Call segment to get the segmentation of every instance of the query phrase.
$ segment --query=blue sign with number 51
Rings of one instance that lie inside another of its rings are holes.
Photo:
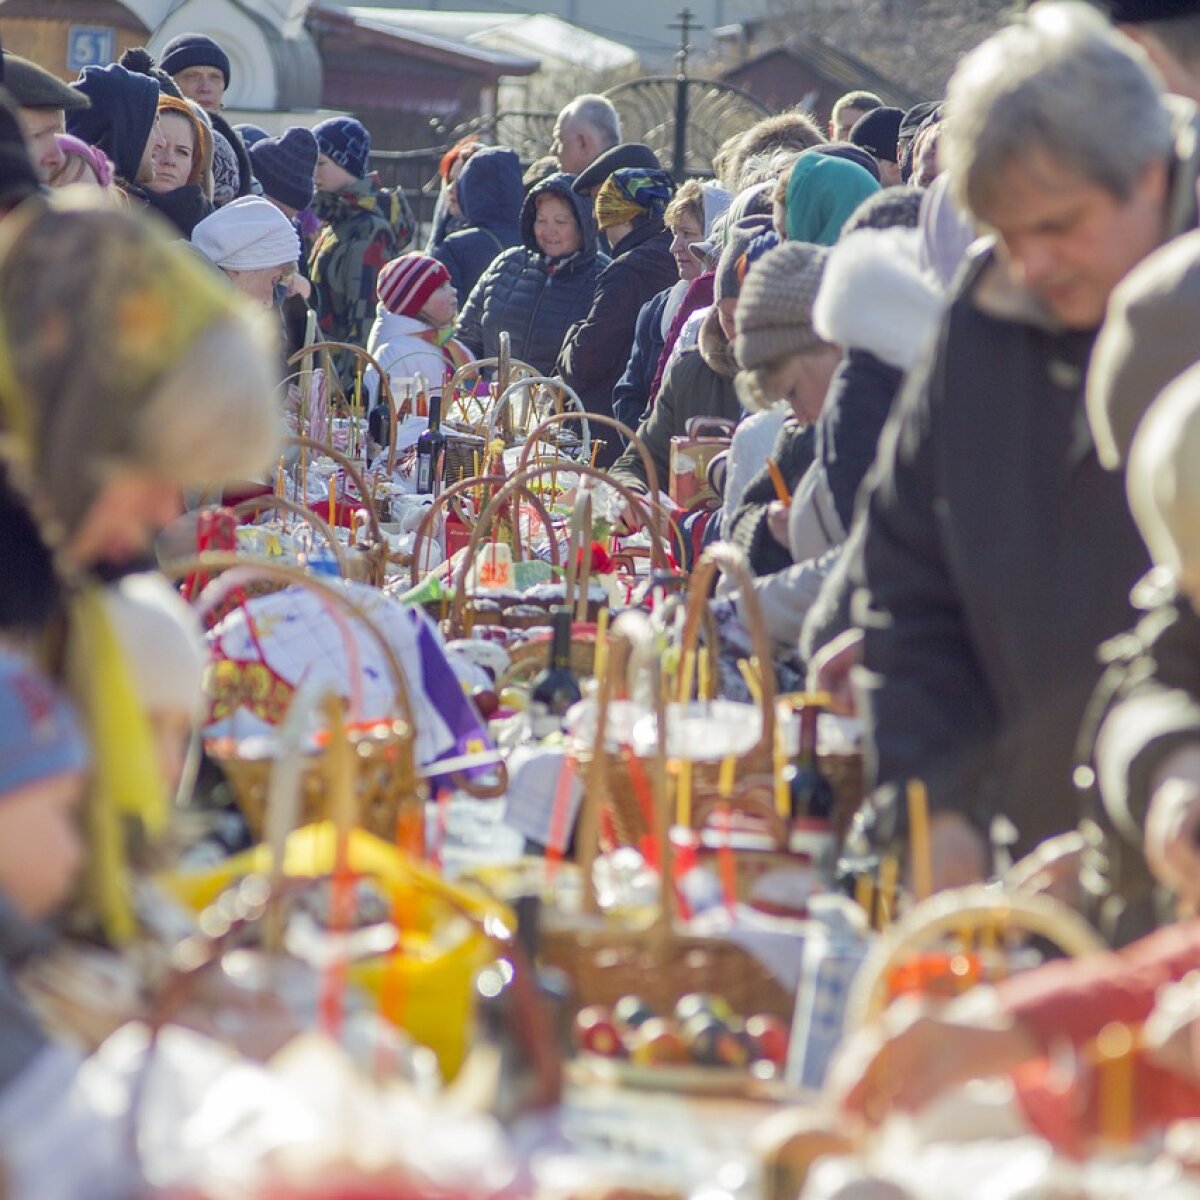
[[[70,26],[68,36],[67,69],[77,71],[89,65],[105,65],[114,61],[116,40],[115,29],[102,27]]]

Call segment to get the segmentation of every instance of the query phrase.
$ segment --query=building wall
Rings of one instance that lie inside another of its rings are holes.
[[[69,65],[68,45],[71,27],[83,26],[114,30],[115,36],[114,57],[118,57],[126,48],[145,43],[147,30],[136,17],[115,0],[101,0],[89,3],[84,0],[10,0],[0,7],[0,35],[5,49],[36,62],[66,81],[75,80],[79,71]]]

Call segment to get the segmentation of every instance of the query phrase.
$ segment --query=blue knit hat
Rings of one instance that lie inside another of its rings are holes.
[[[346,117],[334,117],[321,122],[313,128],[312,132],[316,139],[319,151],[358,179],[365,178],[371,144],[370,133],[357,119]]]
[[[229,57],[217,42],[208,36],[196,33],[183,33],[170,40],[164,48],[158,65],[173,77],[189,67],[206,66],[221,70],[226,86],[230,86],[231,68]]]
[[[0,803],[11,793],[25,786],[57,775],[86,770],[91,760],[90,749],[82,727],[71,705],[47,678],[32,668],[24,659],[8,650],[0,650]]]
[[[306,209],[312,201],[314,193],[314,173],[318,156],[318,143],[311,131],[298,126],[290,128],[277,138],[265,138],[254,143],[248,151],[253,170],[263,188],[264,195],[297,210]]]
[[[130,183],[136,182],[138,170],[157,115],[157,107],[161,93],[157,82],[150,76],[130,71],[117,64],[85,67],[71,86],[89,98],[91,106],[66,113],[67,132],[104,151],[113,162],[119,176]]]

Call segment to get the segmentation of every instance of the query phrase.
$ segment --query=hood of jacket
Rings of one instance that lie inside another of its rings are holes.
[[[396,339],[405,338],[436,332],[429,323],[418,318],[388,311],[380,302],[377,307],[375,322],[372,332],[372,342],[381,345]],[[430,343],[432,349],[436,351],[437,347]]]
[[[576,264],[583,265],[592,262],[599,252],[598,237],[591,198],[576,194],[572,189],[573,176],[562,171],[549,176],[529,192],[521,209],[520,224],[522,242],[532,253],[544,258],[534,235],[534,225],[536,217],[536,201],[538,196],[548,193],[558,196],[570,203],[583,234],[581,251],[576,255]],[[573,264],[573,269],[579,268]]]
[[[723,378],[734,379],[739,369],[733,347],[728,340],[720,323],[718,309],[714,306],[708,310],[701,323],[698,338],[698,348],[702,357],[712,371]]]
[[[899,370],[909,371],[932,336],[943,308],[944,295],[935,278],[919,266],[921,235],[915,228],[860,229],[837,243],[830,253],[814,308],[813,323],[821,338],[849,349],[864,350]]]
[[[465,163],[456,185],[459,206],[468,225],[505,229],[517,228],[524,199],[521,164],[515,152],[505,147],[488,147],[477,152]]]
[[[320,219],[335,225],[346,221],[361,213],[377,215],[395,230],[398,239],[403,242],[407,232],[407,206],[401,194],[382,186],[378,174],[372,173],[335,193],[317,192],[311,209]]]

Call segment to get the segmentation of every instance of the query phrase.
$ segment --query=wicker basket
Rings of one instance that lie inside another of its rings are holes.
[[[977,885],[940,892],[915,907],[882,935],[865,960],[858,974],[847,1005],[846,1029],[856,1030],[878,1017],[888,1003],[888,983],[895,968],[946,938],[985,935],[1003,941],[1015,936],[1033,936],[1046,940],[1072,958],[1103,952],[1106,948],[1102,938],[1078,913],[1048,896],[998,892],[991,887]]]
[[[180,576],[199,569],[225,572],[205,589],[197,603],[201,611],[219,604],[247,581],[257,579],[304,587],[317,594],[335,619],[344,626],[346,616],[360,621],[381,652],[395,684],[393,713],[385,720],[362,729],[354,713],[348,733],[355,748],[357,819],[363,827],[390,842],[401,840],[408,849],[422,853],[425,788],[416,771],[412,711],[403,668],[387,640],[367,612],[341,591],[292,567],[242,559],[232,555],[210,555],[172,565],[171,572]],[[273,758],[242,757],[235,742],[223,740],[210,743],[208,750],[225,774],[254,837],[261,836]],[[318,820],[327,814],[327,788],[323,752],[307,757],[302,775],[302,802],[304,821]]]
[[[665,757],[661,744],[650,768],[661,883],[657,913],[646,923],[631,926],[601,916],[590,883],[598,850],[601,801],[596,782],[602,772],[608,709],[622,665],[620,653],[614,653],[599,687],[595,748],[586,768],[584,795],[577,834],[585,893],[584,913],[577,919],[547,920],[542,937],[542,959],[565,972],[573,982],[575,1005],[612,1004],[625,994],[636,993],[661,1012],[669,1012],[682,996],[694,991],[722,995],[740,1013],[767,1012],[789,1022],[795,999],[760,960],[732,940],[688,933],[676,928],[673,853],[669,832],[669,803]],[[624,616],[614,626],[614,651],[630,629]],[[661,687],[655,689],[659,721],[663,719]]]

